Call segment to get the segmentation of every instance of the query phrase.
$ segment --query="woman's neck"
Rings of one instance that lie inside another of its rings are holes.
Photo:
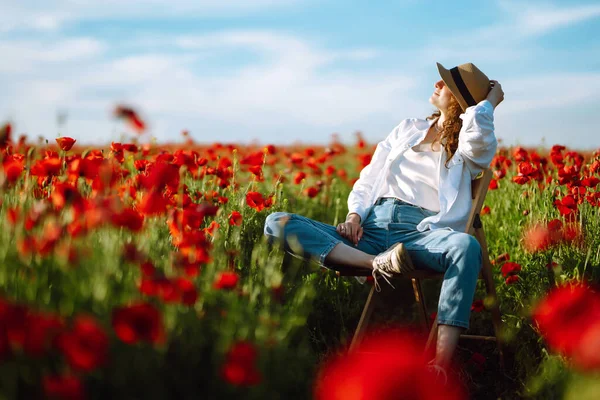
[[[446,117],[445,115],[442,111],[441,114],[436,121],[436,127],[438,131],[441,131],[444,121],[445,123]]]

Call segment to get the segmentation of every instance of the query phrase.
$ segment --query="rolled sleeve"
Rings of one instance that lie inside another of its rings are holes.
[[[493,105],[487,100],[483,100],[477,104],[466,109],[460,117],[463,121],[463,125],[459,134],[458,147],[457,151],[463,156],[473,178],[483,170],[488,168],[496,152],[497,146],[497,140],[494,133],[494,126]]]

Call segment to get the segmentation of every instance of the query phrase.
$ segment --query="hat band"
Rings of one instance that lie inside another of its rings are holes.
[[[468,106],[472,106],[477,104],[470,93],[463,80],[457,67],[453,67],[455,68],[450,69],[451,74],[456,85],[460,93]]]

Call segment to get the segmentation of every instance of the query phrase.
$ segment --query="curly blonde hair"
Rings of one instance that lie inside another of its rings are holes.
[[[449,155],[444,166],[448,169],[448,163],[453,156],[457,149],[459,134],[462,127],[462,120],[459,118],[460,114],[464,113],[460,105],[454,96],[452,96],[446,114],[445,120],[443,123],[441,132],[432,144],[432,150],[435,143],[439,141]],[[441,116],[441,111],[437,110],[425,119],[427,120],[436,119]]]

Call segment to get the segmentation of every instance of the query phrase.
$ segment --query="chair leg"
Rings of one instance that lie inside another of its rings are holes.
[[[370,291],[367,299],[360,319],[351,343],[350,347],[350,351],[354,350],[359,343],[362,339],[367,329],[369,321],[371,317],[373,310],[375,306],[375,299],[376,291],[374,285]]]
[[[412,282],[415,300],[418,304],[419,314],[424,332],[429,332],[429,325],[426,306],[423,294],[422,283],[421,279],[413,278]]]
[[[492,321],[496,338],[497,347],[499,354],[499,360],[501,369],[505,369],[502,338],[501,325],[502,324],[500,311],[494,282],[492,272],[492,266],[489,260],[489,256],[487,248],[487,244],[484,232],[482,227],[475,228],[475,236],[479,242],[482,250],[483,263],[481,272],[485,283],[487,295],[491,298],[492,302],[491,310]]]

